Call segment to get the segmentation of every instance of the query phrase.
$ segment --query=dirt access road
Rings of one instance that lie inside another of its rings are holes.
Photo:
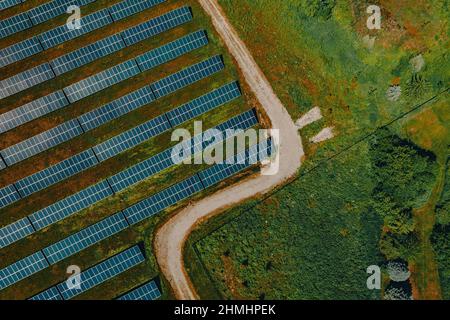
[[[222,9],[216,0],[199,0],[200,4],[211,18],[214,26],[238,64],[249,86],[272,122],[272,129],[280,129],[279,142],[279,156],[280,164],[278,174],[270,176],[256,175],[250,179],[236,185],[226,188],[183,209],[163,225],[156,233],[154,244],[156,257],[162,272],[170,284],[177,299],[184,300],[192,300],[198,297],[184,267],[183,256],[184,245],[190,233],[196,226],[227,208],[259,194],[263,194],[284,183],[296,174],[301,165],[301,159],[304,155],[302,143],[297,128],[286,110],[274,92],[270,84],[241,39],[226,17]]]

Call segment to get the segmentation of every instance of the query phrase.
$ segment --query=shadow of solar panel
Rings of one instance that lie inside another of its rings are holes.
[[[80,81],[65,88],[63,90],[66,94],[70,102],[75,102],[104,89],[140,73],[140,71],[134,59],[132,59],[92,76]]]
[[[140,248],[136,245],[88,269],[80,273],[81,279],[81,284],[80,289],[69,288],[67,284],[63,282],[57,285],[58,288],[65,300],[68,300],[112,278],[141,263],[145,260]]]
[[[132,15],[150,8],[158,4],[165,2],[165,0],[127,0],[119,3],[110,7],[109,10],[114,21],[117,21]]]
[[[70,120],[54,128],[37,135],[12,146],[5,149],[0,152],[8,166],[19,162],[51,148],[83,133],[82,129],[76,120]]]
[[[8,206],[8,205],[17,201],[20,199],[20,195],[17,192],[13,185],[9,185],[0,189],[0,208],[2,208]]]
[[[85,114],[79,117],[79,120],[84,130],[88,131],[98,127],[108,122],[145,105],[149,104],[155,100],[153,93],[150,87],[146,86],[111,102],[103,106]]]
[[[98,162],[92,150],[90,149],[81,153],[80,153],[54,165],[27,177],[16,182],[15,185],[22,197],[28,196],[66,179],[91,167],[97,164]]]
[[[51,265],[56,263],[88,247],[121,231],[128,227],[128,224],[124,217],[122,212],[113,215],[64,239],[52,245],[47,247],[42,250],[47,259]]]
[[[9,78],[0,81],[0,98],[4,98],[10,96],[19,92],[25,90],[34,86],[50,79],[54,78],[55,76],[49,64],[46,63],[25,71]]]
[[[69,29],[66,24],[63,25],[50,30],[39,35],[38,36],[44,49],[48,49],[80,36],[107,25],[113,22],[111,18],[107,9],[104,9],[83,17],[82,17],[80,22],[82,27],[79,29]]]
[[[126,30],[122,32],[122,35],[126,44],[129,46],[148,38],[152,36],[156,35],[180,25],[192,20],[192,15],[191,11],[189,7],[184,7],[177,9],[158,17]]]
[[[213,57],[194,65],[187,68],[179,72],[169,76],[154,83],[151,86],[156,98],[160,98],[207,77],[223,69],[224,69],[224,64],[220,55],[218,55]]]
[[[0,114],[0,133],[8,131],[31,121],[68,105],[69,103],[65,97],[64,93],[61,91],[56,91],[56,92],[33,101],[22,106],[5,113]]]
[[[3,67],[26,58],[42,51],[43,49],[39,42],[38,37],[33,37],[28,39],[5,48],[0,50],[0,67]]]
[[[69,71],[77,68],[115,52],[119,51],[125,47],[125,45],[120,35],[112,35],[112,36],[105,38],[87,46],[62,56],[51,61],[50,63],[54,70],[57,75],[60,75]]]
[[[161,297],[161,293],[155,281],[151,281],[147,283],[118,298],[117,299],[117,300],[128,301],[148,301],[155,300]]]
[[[140,202],[135,205],[124,210],[124,214],[131,225],[135,224],[152,216],[174,205],[180,201],[189,197],[195,194],[203,189],[201,182],[197,175],[195,175],[156,194]]]
[[[32,27],[32,25],[31,21],[26,13],[22,13],[0,21],[0,39]]]
[[[63,298],[56,287],[52,287],[48,289],[28,299],[28,300],[39,301],[58,301],[63,300]]]
[[[32,9],[27,12],[31,19],[34,25],[36,25],[49,20],[53,18],[66,13],[68,7],[72,5],[76,5],[79,7],[93,2],[96,0],[54,0],[41,5]]]
[[[143,124],[125,132],[93,147],[94,151],[101,162],[113,157],[126,150],[130,149],[155,136],[171,128],[167,120],[164,116],[160,116]]]
[[[148,70],[157,66],[163,64],[176,58],[184,54],[204,46],[208,45],[208,39],[204,30],[202,30],[193,33],[153,50],[146,53],[136,58],[136,60],[141,70]]]
[[[5,268],[0,270],[0,291],[7,287],[27,277],[44,269],[49,266],[44,257],[40,251],[23,259]]]
[[[199,116],[231,101],[241,96],[241,93],[237,82],[233,82],[191,101],[173,110],[169,111],[166,115],[173,127],[175,127],[189,120]]]
[[[56,203],[34,213],[29,216],[32,224],[36,230],[40,230],[48,226],[64,219],[112,195],[111,189],[106,181],[103,181],[95,185],[91,186]]]
[[[24,0],[1,0],[0,3],[0,10],[4,10],[5,9],[21,3],[26,1]]]
[[[34,232],[34,230],[32,226],[27,218],[22,219],[17,221],[0,229],[0,248],[4,248],[13,243],[26,237]]]

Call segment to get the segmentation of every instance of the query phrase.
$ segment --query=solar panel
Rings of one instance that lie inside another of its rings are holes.
[[[5,268],[0,270],[0,291],[7,287],[13,284],[18,282],[23,279],[30,276],[35,273],[49,266],[44,257],[41,251],[39,251]]]
[[[103,181],[95,185],[89,187],[58,202],[34,213],[29,216],[32,224],[36,230],[40,230],[48,226],[64,219],[75,213],[87,208],[92,205],[112,195],[111,189],[106,181]]]
[[[203,189],[201,182],[197,175],[195,175],[158,193],[124,210],[124,214],[131,225],[135,224],[156,214],[159,213],[180,201],[189,197]]]
[[[92,150],[88,148],[88,150],[80,153],[54,165],[27,177],[18,181],[15,184],[20,194],[24,197],[44,189],[59,182],[64,180],[97,164],[98,162]]]
[[[9,185],[0,189],[0,208],[6,207],[8,205],[20,199],[20,195],[17,192],[13,185]]]
[[[194,65],[187,68],[181,71],[158,81],[151,85],[153,91],[156,97],[159,98],[167,95],[189,85],[194,83],[215,73],[223,69],[224,65],[221,57],[222,56],[218,55],[213,57]]]
[[[56,301],[63,300],[62,296],[61,295],[56,287],[52,287],[48,289],[28,299],[28,300],[39,301]]]
[[[65,300],[68,300],[110,279],[143,262],[144,261],[144,257],[138,245],[136,245],[88,269],[80,273],[81,279],[81,288],[77,289],[71,288],[64,282],[57,285],[58,288]]]
[[[122,32],[122,35],[127,46],[130,46],[136,43],[148,38],[156,35],[192,20],[192,15],[191,11],[189,7],[183,7],[178,9],[177,9],[136,26],[128,29]]]
[[[26,1],[24,0],[1,0],[0,3],[0,10],[4,10],[5,9],[21,3],[22,2]]]
[[[67,96],[70,102],[75,102],[104,89],[133,76],[139,73],[140,71],[134,59],[132,59],[99,73],[82,80],[63,89]]]
[[[6,169],[6,165],[0,157],[0,170],[4,169],[5,167]]]
[[[20,73],[4,80],[0,81],[0,99],[10,96],[19,92],[25,90],[50,79],[54,78],[55,76],[49,64],[46,63]]]
[[[156,5],[164,2],[166,0],[127,0],[119,3],[110,7],[109,10],[114,21],[117,21],[132,15],[150,8]]]
[[[42,250],[51,265],[56,263],[98,242],[111,236],[128,227],[128,224],[124,217],[122,211],[76,233],[52,245],[47,247]]]
[[[68,102],[64,95],[63,91],[57,91],[53,93],[33,101],[22,106],[5,113],[0,114],[0,133],[2,133],[12,129],[45,115],[68,105]]]
[[[125,45],[120,35],[112,35],[112,36],[102,39],[94,43],[52,60],[50,63],[57,75],[60,75],[69,71],[77,68],[115,52],[119,51],[125,47]]]
[[[53,18],[66,13],[67,9],[70,5],[76,5],[79,7],[93,2],[96,0],[54,0],[29,10],[27,12],[33,22],[34,25],[36,25],[49,20]]]
[[[161,293],[155,281],[151,281],[147,283],[118,298],[117,300],[128,301],[148,301],[155,300],[161,297]]]
[[[208,39],[205,30],[201,30],[176,40],[156,49],[150,51],[136,58],[136,60],[141,70],[148,70],[157,66],[163,64],[176,58],[188,52],[192,51],[208,44]]]
[[[241,93],[237,82],[233,82],[191,101],[176,109],[169,111],[166,115],[173,127],[175,127],[187,121],[216,108],[229,102],[235,99],[241,95]]]
[[[0,39],[29,28],[32,27],[32,23],[27,14],[26,13],[22,13],[0,21]]]
[[[43,49],[39,42],[38,37],[32,37],[0,50],[0,67],[3,67],[26,58],[42,51]]]
[[[160,116],[143,124],[114,137],[104,142],[93,147],[94,150],[100,161],[104,161],[126,150],[138,145],[143,142],[171,128],[169,123],[164,116]]]
[[[119,117],[151,102],[155,99],[150,87],[146,86],[111,102],[103,106],[85,114],[79,117],[80,122],[85,131],[88,131]]]
[[[76,120],[70,120],[54,128],[32,137],[19,143],[9,147],[1,151],[0,152],[7,164],[10,165],[14,164],[53,147],[83,133],[82,129]]]
[[[17,241],[26,237],[34,232],[34,230],[32,226],[27,218],[22,219],[17,221],[0,229],[0,248],[3,248]]]
[[[38,36],[41,41],[42,45],[44,49],[48,49],[80,36],[88,33],[95,30],[112,23],[112,20],[107,9],[104,9],[83,17],[82,17],[80,22],[82,27],[79,29],[69,29],[65,24],[61,26],[55,28],[43,33]]]

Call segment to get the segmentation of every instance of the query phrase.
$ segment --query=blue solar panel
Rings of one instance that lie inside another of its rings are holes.
[[[54,0],[29,10],[27,12],[34,24],[36,25],[49,20],[53,18],[66,13],[67,9],[70,5],[76,5],[79,7],[93,2],[96,0]]]
[[[44,50],[43,49],[39,42],[38,37],[33,37],[15,44],[0,50],[0,67],[3,67],[26,58]]]
[[[109,103],[103,106],[85,114],[79,117],[80,122],[85,131],[88,131],[119,117],[136,109],[150,103],[155,100],[153,93],[150,87],[146,86]]]
[[[180,107],[170,111],[166,115],[173,127],[175,127],[187,121],[227,103],[241,96],[241,93],[237,82],[233,82],[211,92],[205,95],[195,99]]]
[[[114,21],[117,21],[134,14],[143,11],[156,5],[164,2],[166,0],[126,0],[110,7],[109,10],[112,16]]]
[[[199,48],[208,44],[208,39],[205,31],[201,30],[188,35],[165,45],[156,49],[150,51],[136,58],[136,60],[141,70],[148,70],[157,66],[163,64],[176,58],[184,54]]]
[[[128,224],[124,217],[122,212],[120,212],[103,220],[72,235],[42,250],[50,264],[54,264],[76,253],[81,251],[94,244],[115,234],[128,227]]]
[[[156,214],[161,212],[166,209],[202,190],[203,187],[199,178],[196,175],[189,178],[142,201],[131,207],[124,210],[124,214],[131,225],[135,224]]]
[[[107,9],[104,9],[83,17],[82,17],[80,22],[82,27],[79,29],[72,30],[67,27],[66,24],[63,25],[43,33],[38,36],[41,41],[42,45],[44,49],[48,49],[80,36],[88,33],[95,30],[112,23],[112,20]]]
[[[80,153],[65,160],[16,182],[15,185],[23,198],[33,193],[37,192],[57,183],[64,180],[97,164],[98,162],[92,150],[90,149]]]
[[[0,189],[0,208],[6,207],[8,205],[20,199],[20,195],[17,192],[13,185],[9,185]]]
[[[161,293],[155,281],[151,281],[147,283],[118,298],[117,300],[128,301],[148,301],[155,300],[161,297]]]
[[[56,203],[34,213],[29,217],[36,230],[39,230],[64,219],[75,213],[87,208],[92,205],[112,195],[111,189],[106,181],[103,181],[95,185],[87,188]]]
[[[54,78],[55,76],[49,64],[46,63],[25,71],[6,79],[0,81],[0,99],[8,97],[21,91],[25,90],[50,79]]]
[[[34,232],[34,230],[32,226],[27,218],[22,219],[17,221],[0,229],[0,248],[3,248],[17,241],[26,237]]]
[[[145,141],[171,128],[169,123],[164,116],[160,116],[112,138],[100,144],[93,147],[94,150],[100,161],[104,161],[126,150],[136,146]]]
[[[122,32],[122,35],[126,44],[129,46],[148,38],[173,28],[187,22],[192,20],[192,15],[191,11],[189,7],[182,7],[163,15],[126,30]]]
[[[61,295],[56,287],[52,287],[34,296],[27,300],[40,301],[56,301],[63,300],[63,299]]]
[[[194,83],[215,73],[223,69],[224,65],[222,59],[220,55],[218,55],[196,64],[156,82],[151,85],[153,91],[156,97],[159,98],[167,95],[189,85]]]
[[[44,257],[40,251],[23,259],[5,268],[0,270],[0,290],[1,290],[27,277],[28,277],[37,272],[44,269],[49,266]]]
[[[133,76],[140,72],[135,60],[129,60],[104,71],[73,84],[63,89],[67,96],[70,102],[75,102],[104,89]]]
[[[32,25],[31,21],[26,13],[22,13],[0,21],[0,39],[29,28],[33,26]]]
[[[64,93],[61,91],[56,91],[56,92],[33,101],[22,106],[5,113],[0,114],[0,133],[2,133],[12,129],[45,115],[68,105],[69,103],[65,97]]]
[[[0,151],[1,154],[8,165],[12,165],[39,153],[49,149],[74,137],[82,134],[83,132],[81,128],[76,120],[71,120],[60,125],[54,128],[37,135],[12,146]]]
[[[5,9],[21,3],[22,2],[26,1],[24,0],[1,0],[0,3],[0,10],[4,10]]]
[[[81,278],[81,289],[69,288],[65,282],[56,285],[66,301],[112,278],[141,263],[145,260],[140,248],[136,245],[88,269],[80,274]]]
[[[115,52],[119,51],[125,47],[125,45],[120,35],[112,35],[112,36],[102,39],[94,43],[52,60],[50,63],[57,75],[59,75],[87,64]]]
[[[5,167],[6,169],[6,165],[2,159],[0,157],[0,170],[4,169]]]

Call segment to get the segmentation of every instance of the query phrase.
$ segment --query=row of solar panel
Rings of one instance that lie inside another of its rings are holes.
[[[261,160],[272,153],[272,144],[270,140],[264,143],[252,146],[234,157],[236,162],[232,163],[227,161],[223,164],[217,164],[142,201],[118,213],[72,235],[63,240],[17,262],[5,268],[0,271],[0,290],[5,288],[46,268],[50,265],[62,260],[128,227],[127,221],[134,224],[152,216],[199,192],[207,187],[217,183],[237,173],[253,164],[255,160]],[[58,290],[49,289],[31,299],[49,299],[58,296],[55,292],[61,293],[64,299],[69,299],[109,279],[97,276],[97,270],[103,271],[103,268],[93,267],[82,273],[82,278],[81,289],[71,291],[64,287],[65,283],[57,285]],[[123,270],[119,267],[115,267],[112,263],[105,263],[114,270]],[[110,278],[119,273],[108,272]],[[239,164],[238,159],[244,159]]]
[[[80,22],[83,26],[83,28],[72,30],[63,25],[0,50],[0,68],[21,60],[45,50],[71,40],[112,23],[112,18],[107,8],[96,12],[81,18]],[[116,34],[121,37],[126,45],[129,46],[161,33],[192,20],[192,15],[190,7],[181,7],[160,16]],[[54,72],[66,72],[74,68],[78,67],[108,54],[108,50],[102,51],[97,51],[97,47],[101,47],[106,40],[104,39],[96,42],[96,43],[77,50],[53,61],[56,67]],[[114,46],[108,49],[114,51]],[[68,61],[75,61],[73,65]]]
[[[19,14],[3,20],[0,23],[0,39],[9,36],[13,34],[27,29],[61,15],[67,12],[70,6],[74,6],[81,7],[95,1],[96,0],[54,0],[41,5]],[[165,1],[166,0],[127,0],[121,2],[106,9],[111,15],[113,21],[118,21],[134,14],[150,8]]]
[[[99,110],[95,110],[78,119],[70,120],[56,127],[16,144],[2,150],[0,152],[7,165],[10,166],[24,160],[84,133],[86,129],[92,129],[97,125],[103,124],[110,120],[114,115],[113,111],[110,107],[116,107],[117,115],[119,116],[144,105],[148,102],[155,100],[154,89],[161,81],[166,81],[163,79],[136,93],[141,96],[133,104],[129,104],[125,109],[119,108],[136,94],[132,93],[113,102],[105,106]],[[219,71],[224,68],[221,57],[217,56],[190,67],[166,78],[170,78],[170,89],[159,93],[158,98],[169,94],[210,75]],[[93,90],[100,90],[112,85],[111,77],[106,81],[97,81],[91,86],[92,90],[87,89],[87,84],[80,84],[81,91],[72,91],[72,93],[85,94]],[[126,77],[127,72],[120,73],[118,70],[114,78],[119,78]],[[109,113],[98,116],[98,112],[105,113],[106,109]],[[139,71],[135,64],[133,65],[138,73]],[[90,78],[85,80],[95,81]],[[83,123],[89,123],[84,127]],[[125,71],[129,70],[127,65]],[[100,78],[97,74],[95,77]],[[69,92],[67,95],[70,98]]]
[[[35,232],[35,230],[41,230],[99,202],[113,195],[113,192],[119,192],[154,175],[174,165],[172,154],[176,147],[173,147],[116,174],[98,183],[53,204],[45,208],[35,212],[26,218],[6,226],[0,229],[0,248],[5,247]],[[225,131],[229,129],[234,130],[240,129],[244,130],[253,126],[259,123],[253,109],[231,119],[216,127],[217,129]],[[200,140],[200,146],[205,145]]]
[[[20,107],[0,115],[0,122],[2,125],[0,129],[0,133],[7,131],[54,111],[67,106],[69,102],[62,91],[58,91],[33,101]],[[49,63],[54,72],[58,75],[93,61],[106,55],[121,49],[124,45],[120,35],[114,35],[60,57],[53,60]],[[145,57],[139,57],[139,64],[144,70],[148,70]],[[187,8],[181,8],[178,13],[190,19],[193,16],[185,16]],[[200,37],[196,40],[207,42],[206,34],[205,37]],[[174,27],[174,24],[167,24],[167,27]],[[156,52],[162,52],[163,47]],[[166,15],[160,18],[164,20]],[[8,94],[5,89],[4,95]],[[12,82],[7,79],[3,81]],[[41,77],[40,79],[46,79]]]
[[[97,158],[101,161],[108,159],[149,139],[171,128],[221,106],[239,97],[241,93],[237,82],[232,82],[208,93],[145,123],[120,134],[94,147],[93,150],[89,149],[32,175],[22,179],[12,185],[0,189],[0,208],[4,207],[18,200],[22,197],[28,196],[66,179],[98,164]],[[91,118],[97,124],[104,123],[104,119],[110,119],[110,112],[106,109],[100,108],[93,111],[93,115]],[[85,129],[91,128],[90,122],[85,119],[79,119]],[[146,88],[137,91],[132,95],[133,101],[137,98],[136,93]],[[119,111],[112,107],[111,109],[115,116]],[[129,99],[127,103],[132,103]]]
[[[16,5],[22,3],[26,1],[27,0],[1,0],[0,3],[0,10],[3,10]]]

